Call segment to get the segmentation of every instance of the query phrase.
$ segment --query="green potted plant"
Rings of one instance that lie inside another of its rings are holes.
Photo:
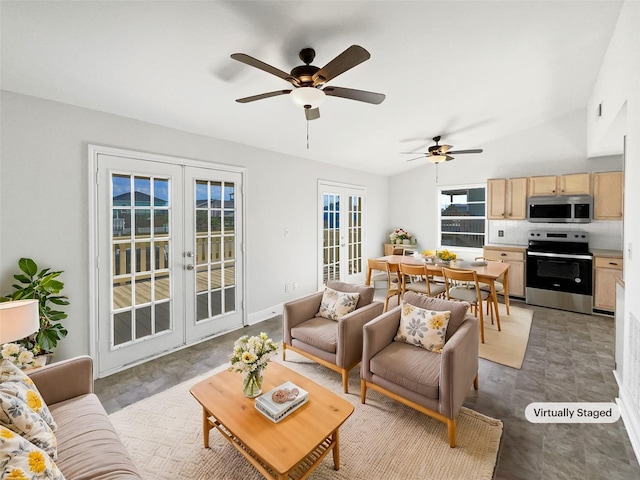
[[[5,297],[0,298],[0,301],[7,301],[25,299],[37,299],[39,303],[40,329],[34,334],[17,342],[35,355],[52,354],[56,348],[59,340],[67,336],[67,331],[60,322],[67,317],[67,313],[54,309],[58,306],[69,305],[68,297],[60,294],[65,284],[58,279],[63,271],[52,271],[48,268],[39,271],[36,263],[31,258],[20,258],[18,265],[22,273],[13,276],[20,284],[13,284],[14,292]]]

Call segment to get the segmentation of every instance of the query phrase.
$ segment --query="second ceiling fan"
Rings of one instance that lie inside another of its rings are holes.
[[[315,50],[311,48],[303,48],[298,55],[304,64],[294,68],[288,73],[243,53],[233,53],[230,58],[259,69],[283,79],[291,84],[294,88],[274,91],[238,99],[236,101],[240,103],[246,103],[281,95],[290,95],[294,103],[304,108],[306,120],[313,120],[320,117],[319,108],[326,96],[334,96],[374,104],[380,104],[385,98],[384,94],[334,86],[326,86],[327,83],[339,75],[370,58],[369,52],[360,46],[354,44],[321,68],[311,65],[315,57]]]
[[[445,161],[449,161],[455,158],[451,155],[477,153],[482,153],[483,149],[451,150],[454,147],[450,145],[439,145],[439,141],[441,140],[441,136],[437,136],[433,138],[435,145],[428,147],[428,151],[421,154],[417,152],[402,152],[403,154],[420,155],[420,156],[406,160],[409,161],[413,161],[427,157],[430,162],[437,164]]]

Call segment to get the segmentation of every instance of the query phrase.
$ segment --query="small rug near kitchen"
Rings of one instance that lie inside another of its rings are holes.
[[[341,375],[288,351],[286,365],[338,394],[352,403],[356,409],[340,429],[340,470],[335,472],[331,455],[324,459],[321,464],[310,476],[310,480],[357,480],[386,479],[409,480],[492,479],[503,429],[502,422],[463,407],[457,417],[457,448],[449,448],[446,425],[372,391],[368,392],[366,405],[360,404],[358,368],[350,373],[350,394],[342,393]],[[215,430],[210,435],[210,449],[203,448],[201,407],[189,393],[189,388],[199,380],[221,369],[206,374],[113,413],[110,418],[145,480],[203,479],[256,480],[264,478]]]
[[[492,325],[489,315],[484,314],[485,338],[485,344],[480,343],[479,356],[490,361],[518,369],[522,366],[528,342],[533,315],[533,311],[520,307],[510,306],[510,315],[507,315],[504,304],[499,304],[499,310],[501,325],[501,331],[497,331],[497,323]]]

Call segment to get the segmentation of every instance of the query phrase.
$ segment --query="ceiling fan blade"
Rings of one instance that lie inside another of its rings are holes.
[[[438,147],[439,151],[443,154],[447,153],[453,146],[451,145],[439,145]]]
[[[405,160],[408,162],[426,158],[426,156],[424,155],[419,156],[421,157],[416,157],[411,159]]]
[[[400,152],[400,154],[404,154],[419,155],[427,156],[428,155],[427,153],[413,152]]]
[[[319,108],[305,108],[305,116],[307,121],[314,120],[320,118],[320,115]]]
[[[241,103],[248,103],[254,101],[272,97],[290,93],[292,90],[280,90],[251,96],[237,99],[236,98],[236,102]]]
[[[446,158],[445,161],[449,161],[454,159],[454,157],[447,155],[446,154]]]
[[[369,59],[370,55],[368,51],[362,47],[357,45],[352,45],[332,60],[313,75],[313,85],[323,84],[359,64]]]
[[[293,84],[297,84],[297,80],[291,76],[291,74],[283,71],[277,68],[263,62],[248,55],[241,53],[235,53],[231,55],[231,58],[240,62],[259,69],[276,76],[280,78]]]
[[[484,151],[481,149],[472,149],[468,150],[465,150],[449,151],[445,153],[452,154],[460,154],[477,153],[481,153]]]
[[[383,102],[386,97],[384,94],[359,90],[354,89],[330,86],[323,89],[323,91],[326,95],[339,97],[374,104],[379,104]]]

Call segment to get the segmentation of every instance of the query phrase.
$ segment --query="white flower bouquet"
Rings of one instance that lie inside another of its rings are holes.
[[[234,342],[234,349],[231,357],[229,370],[234,372],[243,373],[243,391],[247,397],[255,397],[261,393],[263,380],[264,370],[271,359],[277,351],[277,345],[263,332],[258,336],[252,336],[244,335]]]
[[[34,366],[35,365],[33,352],[30,351],[18,344],[14,343],[7,343],[2,346],[1,355],[2,353],[2,359],[10,361],[15,364],[18,368],[23,369]]]
[[[412,234],[408,233],[408,232],[401,228],[396,228],[390,235],[389,237],[391,242],[394,243],[398,240],[408,240],[412,239]]]

